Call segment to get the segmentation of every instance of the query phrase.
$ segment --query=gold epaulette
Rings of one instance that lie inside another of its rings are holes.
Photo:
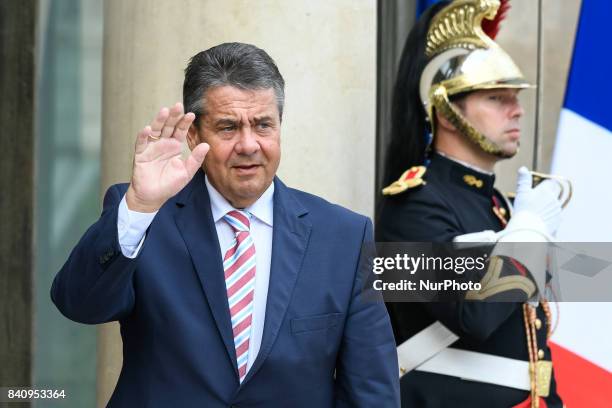
[[[426,166],[413,166],[402,174],[399,179],[383,189],[382,192],[383,195],[395,195],[403,192],[408,189],[416,187],[421,185],[425,185],[427,183],[422,179],[426,171]]]

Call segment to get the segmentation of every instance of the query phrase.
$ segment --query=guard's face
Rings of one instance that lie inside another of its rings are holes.
[[[210,144],[210,150],[205,159],[203,167],[212,185],[236,208],[244,208],[256,201],[271,184],[276,173],[280,159],[280,119],[274,89],[258,90],[243,90],[230,86],[222,86],[208,90],[205,96],[205,112],[197,128],[193,124],[189,131],[188,142],[191,149],[200,141]]]
[[[462,104],[462,113],[472,126],[500,148],[504,157],[513,157],[517,152],[519,147],[521,134],[519,121],[524,112],[519,102],[517,89],[501,88],[502,89],[483,90],[472,92],[466,96]]]

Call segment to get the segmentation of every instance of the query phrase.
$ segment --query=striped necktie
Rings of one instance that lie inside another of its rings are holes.
[[[240,383],[245,378],[247,370],[248,355],[251,332],[256,265],[255,246],[250,233],[250,215],[247,211],[234,210],[229,212],[224,216],[224,220],[230,225],[235,234],[235,240],[225,254],[223,263],[225,275],[225,280],[229,305]]]

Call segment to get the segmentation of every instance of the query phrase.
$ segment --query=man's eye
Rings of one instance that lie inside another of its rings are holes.
[[[227,127],[223,127],[222,126],[221,131],[226,132],[230,132],[236,129],[235,128],[234,126],[225,126]]]
[[[260,129],[265,129],[270,127],[270,125],[269,124],[264,122],[265,123],[259,123],[258,126]]]

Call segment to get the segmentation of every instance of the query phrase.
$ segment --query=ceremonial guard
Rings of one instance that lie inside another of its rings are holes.
[[[435,4],[423,14],[410,33],[401,58],[393,98],[391,139],[386,160],[384,196],[378,208],[376,234],[379,242],[451,242],[472,241],[493,242],[497,246],[506,241],[545,242],[552,240],[560,219],[561,204],[552,182],[534,183],[531,172],[522,167],[519,171],[514,209],[505,197],[495,189],[494,165],[499,161],[513,157],[518,150],[520,138],[519,118],[524,114],[516,95],[520,90],[531,87],[511,58],[494,40],[508,6],[507,1],[491,0],[458,0]],[[563,404],[557,392],[550,349],[546,344],[551,332],[551,313],[538,280],[546,279],[546,267],[534,267],[534,261],[519,256],[500,256],[488,266],[510,277],[502,284],[488,274],[480,292],[468,291],[460,302],[388,303],[400,358],[402,406],[423,408],[434,407],[538,407],[561,408]],[[490,302],[491,298],[505,291],[525,293],[521,302]]]

